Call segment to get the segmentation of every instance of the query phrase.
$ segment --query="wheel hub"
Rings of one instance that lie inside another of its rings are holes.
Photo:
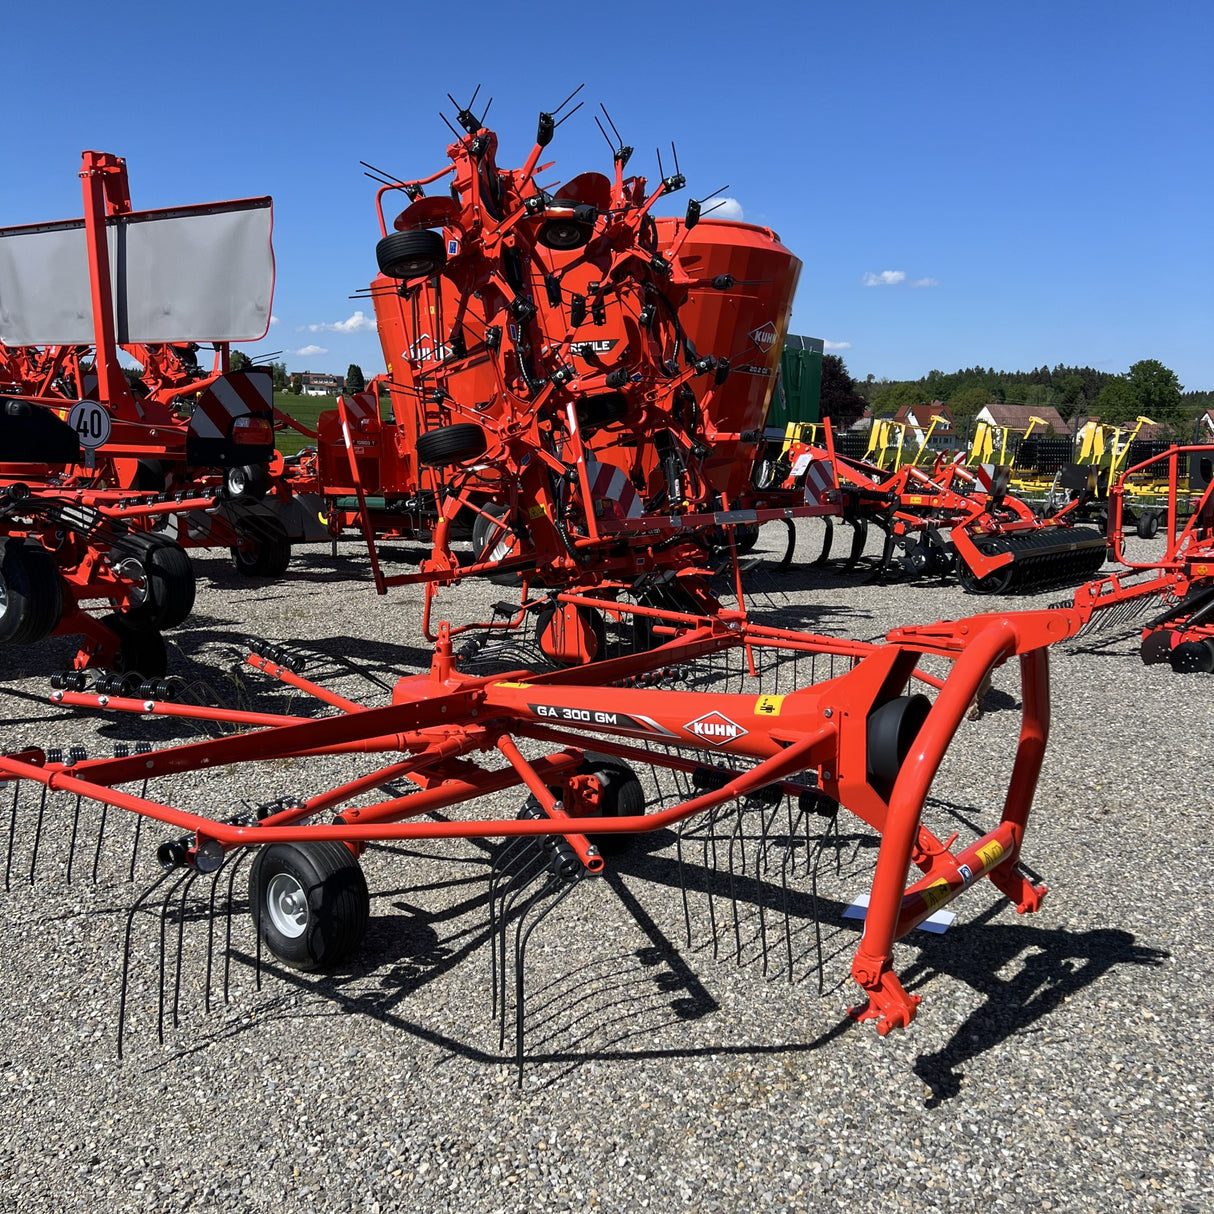
[[[295,939],[303,935],[307,927],[309,912],[307,896],[303,887],[295,877],[287,873],[278,873],[271,880],[266,891],[266,909],[275,928],[285,937]]]

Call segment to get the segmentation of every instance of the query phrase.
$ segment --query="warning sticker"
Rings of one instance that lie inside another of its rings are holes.
[[[782,704],[786,696],[762,695],[757,698],[755,709],[756,715],[776,716],[780,714]]]
[[[984,868],[992,867],[1004,856],[1004,850],[1001,844],[996,840],[992,840],[977,850],[976,855]]]
[[[546,514],[546,507],[543,503],[529,507],[528,514],[529,519],[535,519]]]
[[[935,910],[949,900],[951,890],[947,880],[942,878],[919,892],[931,911]]]

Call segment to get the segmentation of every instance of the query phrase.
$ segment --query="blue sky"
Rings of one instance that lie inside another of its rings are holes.
[[[487,5],[212,3],[204,7],[132,3],[110,10],[69,0],[51,7],[12,5],[4,17],[5,73],[0,225],[79,215],[78,153],[88,147],[127,157],[137,209],[270,193],[275,198],[276,322],[256,350],[283,349],[291,370],[383,369],[377,336],[356,320],[360,303],[347,298],[375,272],[374,185],[361,174],[360,158],[408,178],[441,168],[449,135],[437,115],[481,83],[508,167],[524,160],[538,115],[584,81],[588,105],[560,128],[549,151],[560,179],[610,164],[590,111],[602,101],[636,154],[629,169],[656,176],[655,147],[676,140],[691,197],[725,186],[747,220],[773,227],[804,264],[791,328],[835,344],[855,376],[906,378],[977,363],[1011,370],[1061,362],[1121,371],[1142,357],[1162,360],[1188,389],[1214,389],[1214,72],[1214,4],[1206,3],[804,3],[787,16],[775,5]]]

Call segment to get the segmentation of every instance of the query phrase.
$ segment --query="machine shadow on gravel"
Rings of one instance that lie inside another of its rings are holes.
[[[945,936],[906,970],[907,989],[921,988],[939,974],[946,974],[985,995],[985,1002],[960,1024],[943,1050],[918,1057],[913,1070],[931,1091],[924,1105],[933,1109],[960,1094],[964,1077],[963,1064],[1025,1032],[1071,997],[1104,977],[1114,966],[1129,965],[1158,968],[1172,955],[1165,950],[1137,944],[1134,935],[1122,929],[1103,928],[1080,932],[1033,927],[1022,923],[994,923],[990,921],[1003,907],[996,904],[965,926],[965,942]],[[1023,964],[1011,978],[1002,977],[999,972],[1023,956]]]

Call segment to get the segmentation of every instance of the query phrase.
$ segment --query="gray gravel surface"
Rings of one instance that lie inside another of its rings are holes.
[[[1023,859],[1051,888],[1041,913],[1021,918],[985,882],[951,906],[959,917],[945,936],[916,932],[896,950],[899,973],[924,1002],[911,1028],[885,1037],[846,1018],[857,926],[839,915],[870,879],[875,840],[846,819],[820,870],[821,996],[804,849],[792,854],[792,983],[773,889],[781,858],[759,883],[739,876],[736,932],[726,881],[697,867],[709,847],[688,846],[689,945],[671,837],[658,837],[573,893],[534,935],[527,968],[529,1031],[522,1089],[491,1017],[485,850],[460,842],[371,851],[365,860],[374,916],[358,962],[326,978],[294,974],[267,960],[258,990],[247,914],[232,916],[228,1001],[223,1001],[220,947],[206,1011],[205,895],[188,895],[176,1026],[172,1023],[176,914],[169,915],[166,1039],[157,1041],[159,915],[134,915],[125,1058],[114,1054],[127,911],[157,873],[152,847],[166,832],[147,831],[134,884],[125,881],[131,820],[112,814],[98,852],[96,809],[82,810],[72,884],[65,881],[73,802],[52,796],[29,885],[37,802],[20,802],[9,892],[0,897],[4,1034],[0,1046],[0,1210],[479,1210],[1143,1209],[1214,1209],[1210,1127],[1212,1087],[1210,833],[1214,679],[1140,665],[1134,638],[1053,652],[1053,731]],[[317,676],[348,695],[383,703],[393,677],[426,662],[417,589],[375,597],[356,546],[304,552],[280,584],[241,581],[218,555],[201,555],[197,614],[174,638],[173,668],[232,702],[303,711],[302,704],[236,675],[236,638],[250,634],[297,641]],[[765,578],[754,608],[770,621],[870,638],[896,625],[1050,602],[1057,591],[1014,602],[976,599],[936,583],[872,586],[805,568]],[[62,711],[46,703],[47,675],[68,664],[73,647],[57,638],[33,651],[0,651],[5,749],[78,743],[106,755],[116,742],[199,736],[193,727]],[[928,823],[941,834],[979,830],[997,817],[1018,726],[1018,685],[1009,667],[998,672],[982,718],[962,727],[934,789]],[[301,792],[366,767],[345,758],[282,764],[255,783],[216,773],[163,783],[165,797],[225,815],[246,799]],[[467,621],[510,592],[486,585],[445,591],[444,615]],[[771,945],[763,974],[760,902]]]

